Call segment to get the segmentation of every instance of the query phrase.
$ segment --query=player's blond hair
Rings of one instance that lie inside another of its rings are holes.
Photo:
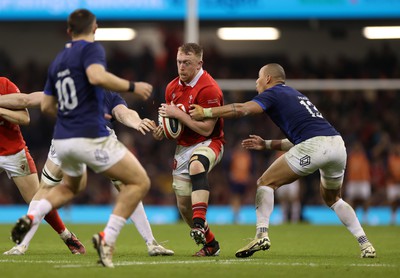
[[[200,60],[204,59],[203,58],[203,47],[196,43],[185,43],[178,48],[178,52],[181,52],[187,55],[191,53],[192,53]]]

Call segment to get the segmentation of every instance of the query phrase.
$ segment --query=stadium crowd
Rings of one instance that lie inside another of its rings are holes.
[[[370,180],[372,187],[370,205],[387,205],[386,188],[389,183],[400,183],[391,179],[388,163],[394,145],[400,141],[400,111],[400,89],[396,90],[356,90],[352,91],[326,90],[303,91],[319,108],[320,112],[333,124],[342,135],[349,151],[354,142],[360,142],[364,147],[370,166]],[[387,45],[383,44],[380,50],[371,50],[361,61],[344,56],[336,57],[334,64],[323,57],[317,61],[305,56],[299,61],[292,61],[283,55],[259,57],[225,57],[214,49],[205,49],[204,63],[208,70],[215,78],[257,79],[258,68],[269,62],[276,62],[284,65],[288,79],[305,79],[309,78],[328,79],[368,78],[381,79],[400,78],[399,59],[394,51]],[[155,58],[150,50],[144,50],[140,56],[132,56],[117,48],[108,53],[110,71],[129,80],[142,80],[150,83],[155,87],[151,101],[142,101],[129,94],[123,95],[131,109],[135,109],[144,117],[157,120],[158,108],[163,101],[164,92],[167,82],[176,76],[176,50],[180,42],[172,40],[164,43],[169,51],[164,59]],[[167,141],[160,142],[153,139],[151,134],[144,135],[117,124],[115,129],[119,139],[135,153],[148,172],[152,183],[151,190],[144,200],[144,204],[175,205],[175,197],[171,185],[171,169],[175,143]],[[256,117],[226,120],[224,129],[226,141],[225,152],[222,162],[209,175],[213,185],[211,190],[210,203],[216,205],[230,205],[229,173],[231,156],[236,144],[251,134],[257,134],[264,138],[283,138],[282,134],[264,114]],[[0,49],[0,75],[7,77],[20,87],[22,93],[43,90],[48,65],[35,61],[29,61],[24,66],[16,67],[11,56]],[[23,135],[40,172],[45,162],[53,131],[54,120],[41,114],[39,109],[30,109],[31,125],[22,128]],[[90,186],[73,202],[81,204],[109,204],[115,193],[108,179],[90,174],[87,183],[97,183],[103,186]],[[242,204],[254,204],[256,178],[260,175],[275,154],[271,152],[251,152],[252,161],[251,178],[242,198]],[[302,181],[301,200],[303,205],[320,204],[319,191],[319,178],[317,173],[307,177]],[[14,184],[4,175],[0,175],[0,204],[20,204],[24,203]],[[226,103],[239,102],[251,99],[257,92],[253,91],[223,91]],[[260,117],[267,127],[259,128],[257,117]]]

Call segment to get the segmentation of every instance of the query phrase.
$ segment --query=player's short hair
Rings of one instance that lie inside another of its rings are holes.
[[[68,30],[70,31],[72,35],[89,34],[92,30],[92,25],[95,20],[96,20],[96,16],[93,13],[86,9],[77,9],[70,14],[67,21]]]
[[[270,63],[266,65],[266,72],[264,73],[268,74],[277,79],[282,79],[280,80],[285,81],[286,77],[286,76],[285,72],[283,68],[280,64],[274,63]]]
[[[187,55],[187,54],[192,53],[201,60],[202,60],[203,56],[203,47],[196,43],[185,43],[179,47],[178,50],[178,51],[183,53]]]

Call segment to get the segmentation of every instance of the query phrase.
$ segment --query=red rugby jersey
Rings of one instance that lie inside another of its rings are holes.
[[[11,155],[17,153],[23,149],[26,145],[26,144],[21,133],[19,125],[13,124],[1,117],[0,118],[0,156]],[[12,82],[8,79],[4,77],[0,77],[0,98],[2,94],[3,95],[15,93],[20,93],[18,87]]]
[[[191,104],[197,104],[205,108],[214,107],[223,105],[223,95],[221,90],[215,80],[205,70],[193,88],[180,82],[178,77],[171,81],[167,86],[165,94],[165,99],[167,104],[171,104],[172,102],[184,111],[189,114],[189,108]],[[190,146],[204,141],[210,138],[212,139],[213,143],[210,147],[218,154],[224,143],[224,136],[223,127],[224,123],[222,118],[219,117],[213,131],[209,137],[202,136],[185,126],[183,134],[177,139],[177,145]]]

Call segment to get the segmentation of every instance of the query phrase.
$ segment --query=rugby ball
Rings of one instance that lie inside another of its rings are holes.
[[[163,117],[159,115],[158,117],[159,125],[162,126],[164,134],[167,139],[177,139],[183,132],[184,126],[180,121],[175,118]]]

